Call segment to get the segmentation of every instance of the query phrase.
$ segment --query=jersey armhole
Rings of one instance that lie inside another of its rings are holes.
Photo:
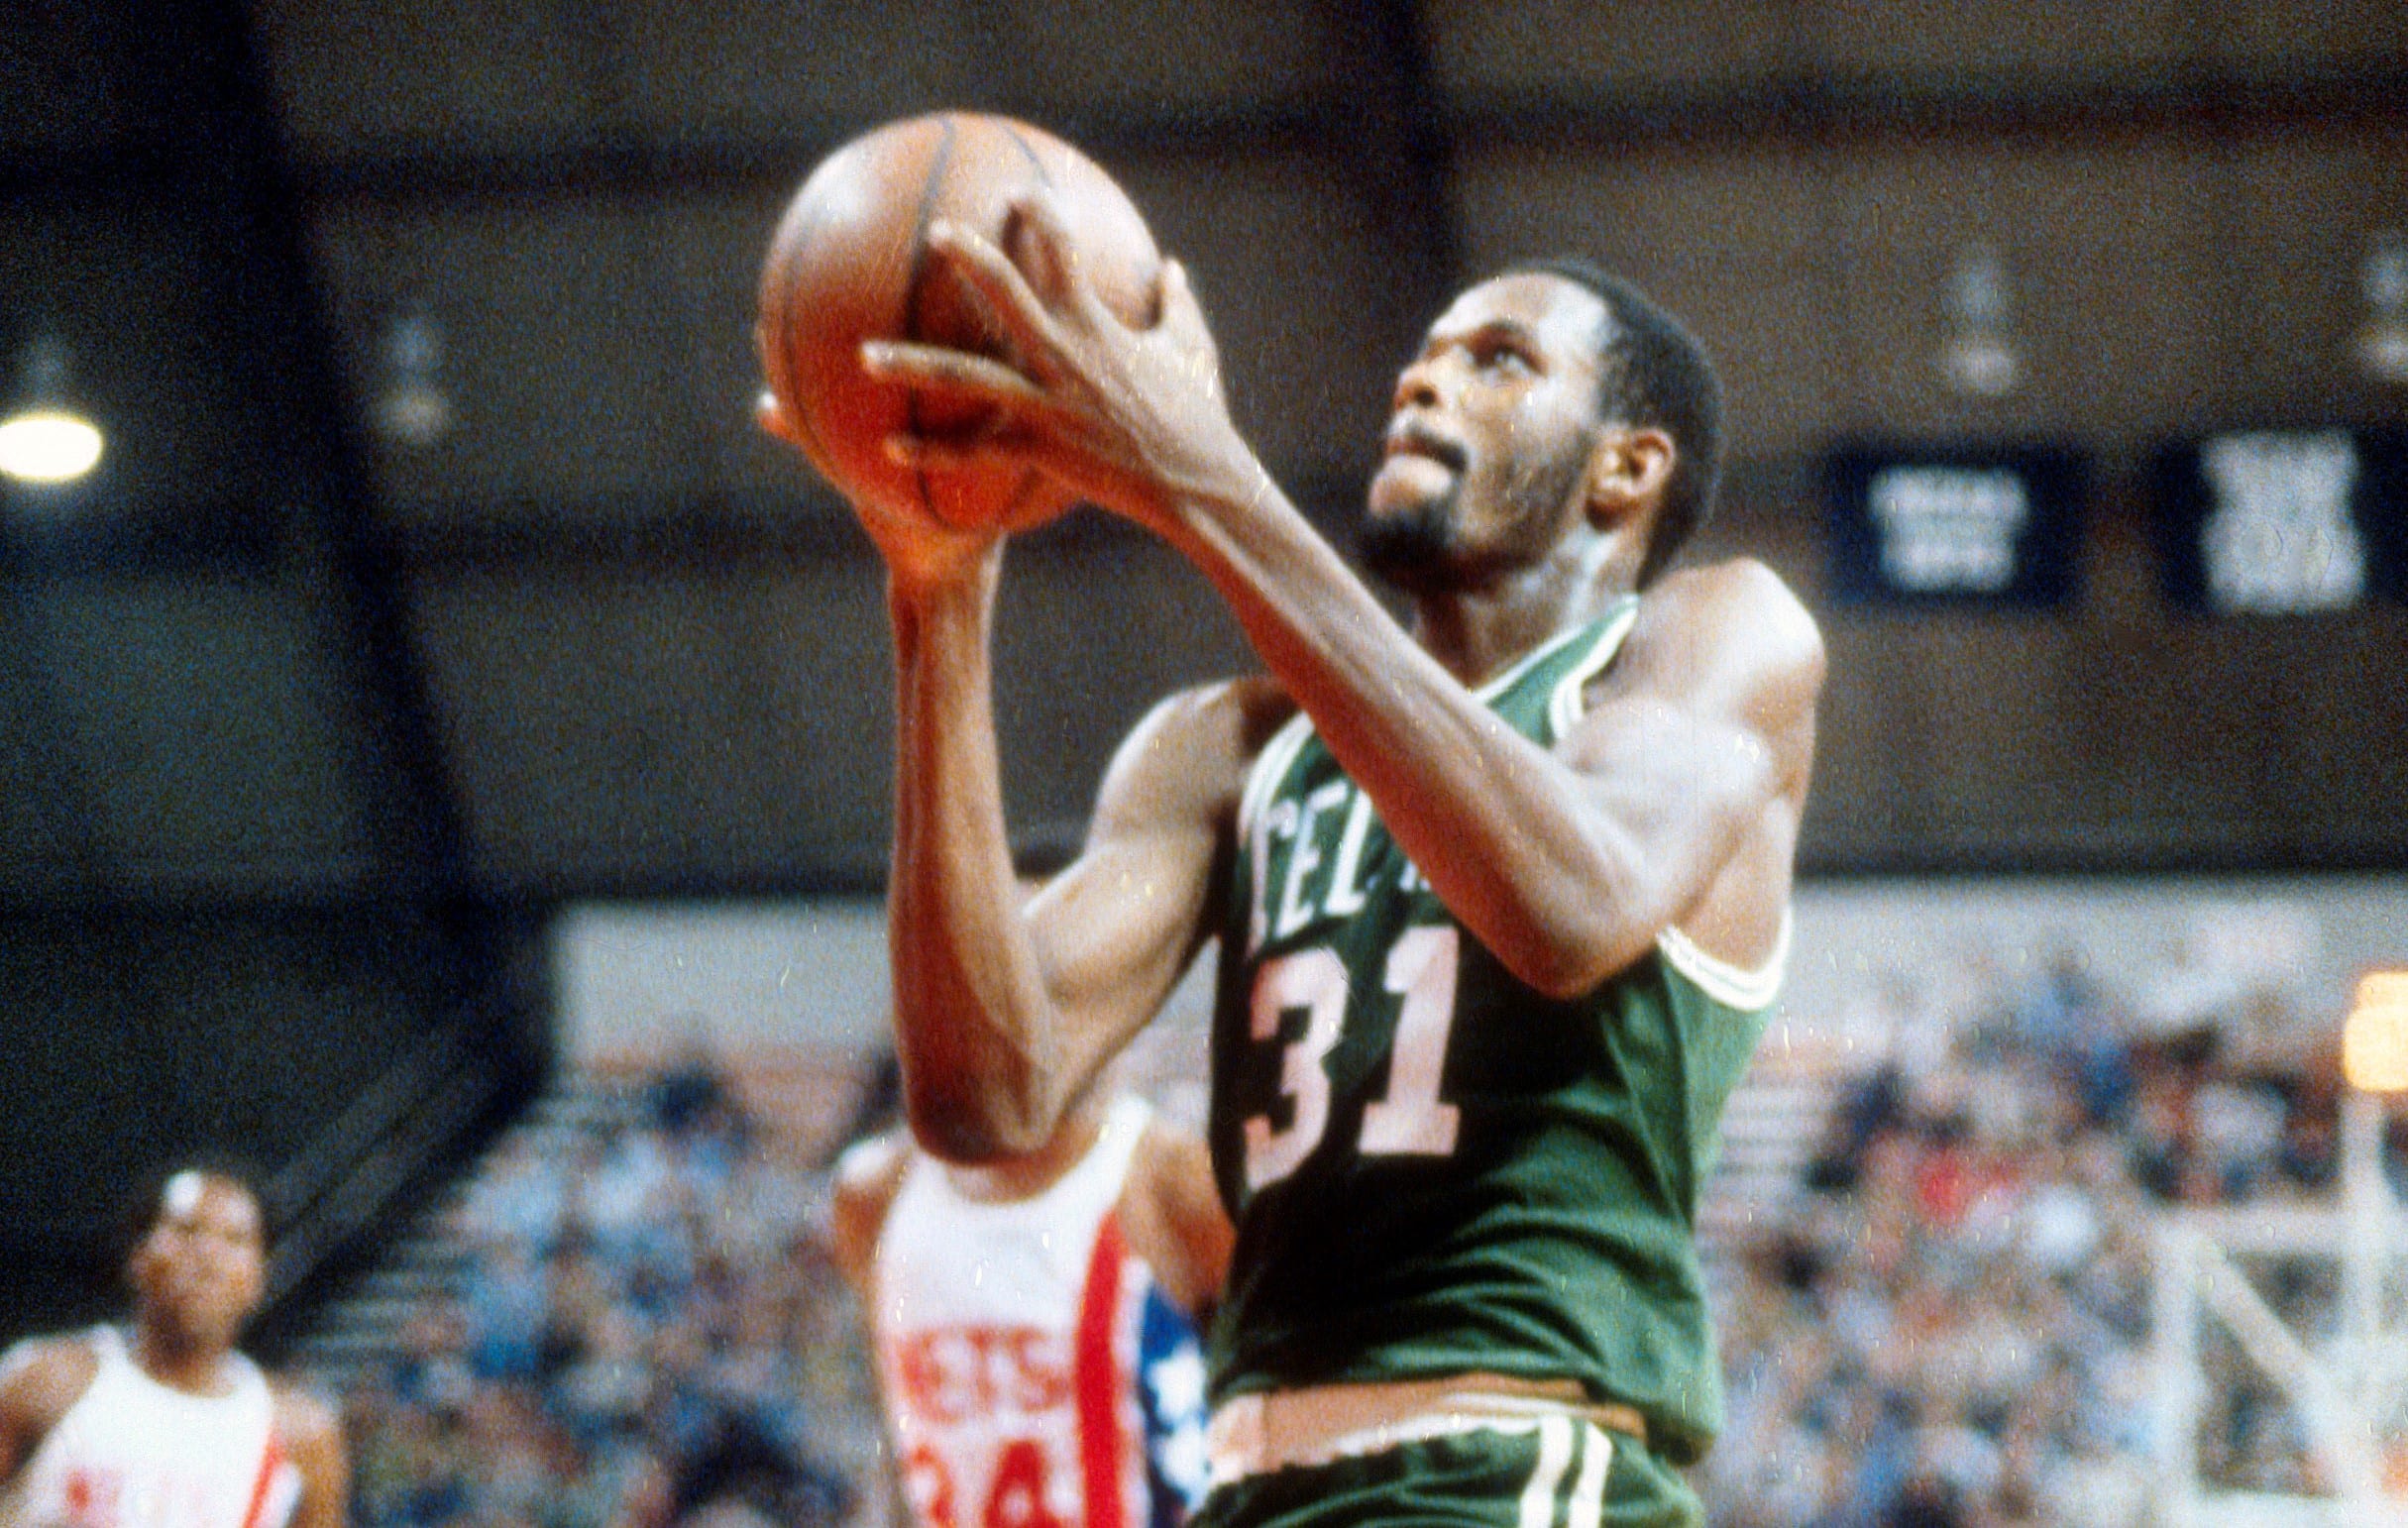
[[[1703,951],[1687,933],[1673,926],[1658,935],[1657,946],[1667,964],[1716,1001],[1732,1009],[1753,1013],[1769,1008],[1777,998],[1784,978],[1793,938],[1794,923],[1792,912],[1785,907],[1773,951],[1756,969],[1744,969]]]

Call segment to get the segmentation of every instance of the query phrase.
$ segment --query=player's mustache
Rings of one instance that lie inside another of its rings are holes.
[[[1383,457],[1409,454],[1427,457],[1457,472],[1464,470],[1468,459],[1464,446],[1415,420],[1407,419],[1390,427],[1383,436]]]

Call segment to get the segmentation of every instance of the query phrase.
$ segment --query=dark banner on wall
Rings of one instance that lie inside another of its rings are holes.
[[[2217,614],[2296,614],[2349,609],[2376,596],[2408,599],[2408,428],[2227,430],[2163,449],[2157,461],[2155,517],[2162,587],[2169,601],[2185,609]]]
[[[2073,449],[2042,445],[1851,443],[1838,447],[1826,462],[1832,592],[1840,600],[1866,603],[2044,610],[2069,603],[2077,593],[2088,479],[2087,459]]]

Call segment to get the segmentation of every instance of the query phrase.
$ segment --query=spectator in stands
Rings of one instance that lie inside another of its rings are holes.
[[[1732,1261],[1722,1292],[1733,1419],[1703,1488],[1713,1519],[1758,1528],[1943,1522],[2132,1528],[2145,1506],[2151,1202],[2215,1204],[2331,1181],[2338,1091],[2329,1078],[2275,1076],[2189,1027],[2127,1044],[2117,994],[2062,959],[2042,970],[2032,991],[2014,985],[1996,962],[1966,962],[1993,985],[1956,995],[1970,1037],[1957,1052],[1924,1044],[1913,1069],[1882,1055],[1846,1087],[1804,1180],[1796,1214],[1765,1230],[1754,1255]],[[2242,1372],[2220,1368],[2211,1389],[2230,1401],[2202,1427],[2205,1468],[2229,1489],[2296,1483],[2303,1454],[2287,1411]],[[1886,991],[1938,991],[1946,983],[1898,979]],[[2310,1295],[2276,1281],[2277,1302]]]

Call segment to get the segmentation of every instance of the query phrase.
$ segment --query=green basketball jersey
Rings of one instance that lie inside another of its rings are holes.
[[[1236,1259],[1212,1338],[1215,1399],[1265,1389],[1480,1371],[1579,1380],[1592,1397],[1633,1404],[1650,1418],[1654,1446],[1679,1462],[1699,1453],[1720,1423],[1720,1380],[1692,1234],[1699,1191],[1715,1155],[1719,1115],[1759,1037],[1778,971],[1737,973],[1671,932],[1646,956],[1585,996],[1557,1001],[1519,982],[1454,919],[1421,878],[1302,715],[1267,746],[1249,781],[1220,930],[1222,955],[1212,1045],[1211,1144],[1221,1190],[1240,1227]],[[1636,600],[1538,648],[1478,692],[1504,723],[1548,746],[1580,717],[1584,687],[1609,662],[1636,614]]]

